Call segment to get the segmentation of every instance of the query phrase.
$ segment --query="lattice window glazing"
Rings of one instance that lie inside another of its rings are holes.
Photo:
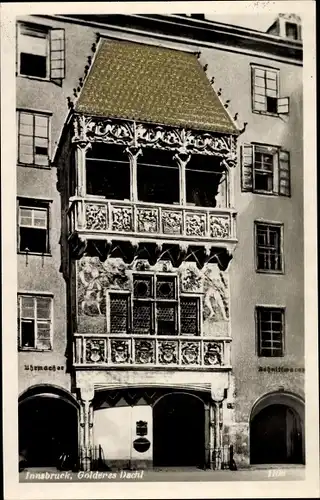
[[[124,294],[110,294],[110,327],[111,333],[128,333],[129,308],[128,295]]]
[[[171,304],[160,302],[162,303],[157,303],[157,333],[160,335],[173,335],[177,333],[177,317],[176,319],[177,314],[176,309],[177,309],[176,304]]]
[[[180,318],[181,334],[192,335],[199,335],[199,308],[200,304],[199,302],[199,298],[193,298],[181,297],[180,302]]]
[[[140,278],[135,277],[134,280],[134,297],[145,298],[149,298],[153,297],[153,283],[152,278],[153,277],[150,276],[146,277],[138,277]]]
[[[156,289],[156,295],[157,299],[175,299],[176,297],[176,284],[175,277],[159,277],[157,278]]]
[[[133,307],[133,333],[142,333],[151,334],[151,303],[148,303],[135,300]]]

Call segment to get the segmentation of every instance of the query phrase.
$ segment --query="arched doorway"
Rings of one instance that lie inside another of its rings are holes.
[[[250,458],[251,464],[304,463],[304,450],[303,409],[302,402],[292,396],[283,394],[281,395],[271,395],[264,397],[254,409],[251,416],[250,429]]]
[[[70,454],[74,462],[77,458],[78,446],[78,414],[76,405],[57,394],[47,392],[38,394],[26,395],[19,404],[19,455],[24,458],[26,467],[57,467],[59,456],[64,452]]]
[[[190,394],[182,393],[171,393],[164,396],[157,401],[153,410],[153,462],[154,466],[203,466],[205,459],[205,416],[204,403],[198,398]]]

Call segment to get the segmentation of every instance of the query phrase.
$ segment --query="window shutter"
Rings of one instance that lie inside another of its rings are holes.
[[[50,79],[59,83],[65,76],[65,29],[51,29],[50,32]]]
[[[248,144],[244,144],[241,148],[242,148],[242,154],[241,177],[241,183],[242,191],[252,191],[253,187],[253,173],[254,153],[254,149],[253,145]]]
[[[289,97],[285,97],[281,98],[278,98],[277,101],[277,113],[280,114],[288,114],[289,112]]]
[[[285,196],[290,196],[290,161],[289,152],[281,150],[280,152],[279,150],[279,194]]]

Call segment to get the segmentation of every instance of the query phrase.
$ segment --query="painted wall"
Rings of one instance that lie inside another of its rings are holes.
[[[159,272],[177,275],[180,292],[186,294],[198,294],[201,298],[201,320],[202,324],[201,331],[204,336],[229,336],[229,294],[228,273],[219,271],[217,264],[208,264],[200,272],[195,263],[184,262],[179,269],[174,269],[169,261],[160,261],[156,266],[151,266],[146,262],[137,260],[131,265],[126,265],[120,258],[109,258],[102,263],[98,257],[84,256],[77,263],[76,277],[77,281],[77,303],[78,333],[106,333],[108,329],[108,322],[107,318],[109,314],[106,304],[106,297],[108,290],[126,290],[132,293],[133,281],[132,273],[137,273],[143,267],[143,271],[152,274]]]

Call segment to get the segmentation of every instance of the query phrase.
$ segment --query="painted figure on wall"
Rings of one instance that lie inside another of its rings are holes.
[[[204,304],[204,318],[212,321],[229,321],[228,292],[228,287],[226,278],[222,272],[215,266],[207,268],[204,274],[204,297],[205,295]]]

